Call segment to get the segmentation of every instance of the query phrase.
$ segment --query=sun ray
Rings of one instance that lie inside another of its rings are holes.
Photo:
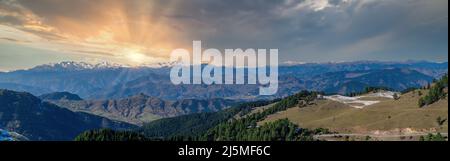
[[[84,19],[71,15],[55,15],[40,17],[43,15],[28,10],[24,7],[20,7],[25,11],[20,11],[26,13],[26,17],[31,17],[34,19],[27,19],[28,22],[21,26],[13,26],[17,29],[41,38],[47,41],[32,42],[35,44],[21,44],[33,47],[40,46],[42,48],[52,46],[48,50],[71,52],[89,51],[90,54],[101,54],[102,57],[111,57],[110,60],[119,61],[116,63],[121,63],[137,65],[143,63],[149,63],[137,59],[140,58],[153,58],[144,60],[160,60],[169,57],[169,52],[171,49],[183,47],[180,42],[179,31],[173,28],[171,23],[167,16],[175,12],[174,8],[181,1],[169,1],[165,2],[157,1],[131,1],[112,0],[108,1],[99,1],[97,5],[87,8],[95,11],[96,15],[85,15]],[[78,5],[86,2],[74,2],[73,5]],[[124,54],[131,54],[131,57],[124,56]]]

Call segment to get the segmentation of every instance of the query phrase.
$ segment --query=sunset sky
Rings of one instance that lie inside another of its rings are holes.
[[[411,60],[448,61],[448,0],[442,0],[64,0],[63,0],[0,0],[0,72],[31,67],[39,64],[69,61],[101,62],[106,61],[130,65],[140,65],[167,61],[172,50],[178,48],[191,48],[193,40],[202,40],[205,48],[278,48],[280,52],[280,61],[315,62],[368,60],[397,61]]]

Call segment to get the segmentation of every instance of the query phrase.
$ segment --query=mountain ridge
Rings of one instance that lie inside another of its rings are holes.
[[[67,92],[53,92],[55,93],[51,93],[38,96],[41,100],[66,100],[75,101],[79,101],[83,100],[82,98],[75,94],[74,94]]]
[[[0,128],[10,131],[13,131],[21,134],[32,140],[53,140],[57,141],[72,140],[75,136],[81,132],[92,129],[104,128],[121,129],[126,129],[135,128],[134,125],[116,121],[112,121],[103,117],[80,112],[74,112],[47,102],[42,101],[38,98],[26,92],[18,92],[0,89]]]
[[[0,88],[5,88],[13,90],[30,92],[37,95],[54,92],[67,91],[88,99],[116,99],[129,97],[141,93],[167,100],[188,99],[196,98],[205,99],[220,98],[253,100],[258,99],[266,99],[269,97],[262,97],[258,96],[258,85],[213,85],[209,86],[197,85],[175,85],[171,84],[169,75],[170,69],[166,67],[160,68],[137,68],[110,68],[66,71],[50,70],[26,70],[4,73],[0,73]],[[278,94],[269,98],[277,98],[287,96],[304,89],[325,90],[332,93],[348,92],[346,90],[338,89],[334,83],[320,84],[327,76],[326,74],[344,72],[351,74],[357,71],[368,71],[366,72],[381,71],[391,69],[403,69],[414,70],[425,75],[418,79],[429,82],[431,77],[438,78],[448,72],[448,63],[414,62],[402,62],[398,63],[390,62],[370,62],[363,61],[359,62],[353,62],[326,64],[303,64],[292,66],[279,66],[280,86]],[[391,79],[393,82],[384,82],[384,84],[371,84],[370,80],[348,82],[343,85],[348,86],[349,91],[360,90],[362,86],[385,86],[395,89],[401,89],[408,85],[404,85],[412,82],[418,85],[418,80],[414,79],[410,80],[404,79],[400,83],[401,78],[394,79],[392,75],[388,77],[379,73],[379,77],[385,80]],[[397,70],[400,78],[408,74]],[[311,86],[308,84],[317,84],[321,86]],[[315,78],[318,76],[322,76],[322,78]],[[423,81],[419,84],[424,85]]]
[[[223,110],[239,102],[236,101],[223,99],[210,99],[206,100],[186,99],[175,101],[167,101],[159,98],[153,97],[140,93],[140,94],[125,98],[120,99],[100,100],[92,100],[64,99],[64,97],[59,97],[63,99],[44,99],[44,100],[73,111],[80,111],[89,113],[120,121],[127,122],[132,124],[141,125],[146,122],[150,122],[162,118],[173,117],[188,114],[210,112],[215,112]]]

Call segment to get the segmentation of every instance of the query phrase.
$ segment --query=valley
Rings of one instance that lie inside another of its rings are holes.
[[[114,120],[121,121],[137,125],[139,125],[163,118],[173,117],[195,113],[214,112],[226,109],[233,105],[238,103],[237,101],[222,99],[215,99],[203,100],[187,99],[176,101],[168,101],[148,96],[144,94],[138,94],[138,95],[126,98],[113,100],[91,100],[69,99],[64,99],[71,96],[77,98],[77,96],[69,93],[65,93],[56,99],[44,99],[44,100],[76,112],[84,112],[108,118]]]

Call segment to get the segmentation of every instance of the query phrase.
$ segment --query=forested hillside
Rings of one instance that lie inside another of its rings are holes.
[[[74,140],[77,141],[150,141],[150,139],[149,139],[144,136],[134,132],[130,131],[116,131],[109,129],[102,129],[98,130],[93,130],[84,132],[77,136]]]
[[[272,123],[268,123],[261,126],[257,126],[257,123],[272,114],[294,107],[300,107],[305,106],[317,98],[318,93],[303,91],[302,92],[286,98],[280,101],[271,107],[261,112],[256,113],[240,119],[222,123],[215,127],[207,131],[205,135],[201,136],[200,140],[217,141],[298,141],[303,140],[301,141],[313,140],[313,134],[324,133],[328,133],[329,131],[324,129],[312,130],[299,128],[298,126],[293,124],[287,119],[276,121]]]
[[[273,103],[273,101],[256,101],[258,102],[244,103],[236,106],[222,111],[210,113],[202,113],[182,116],[178,117],[163,119],[148,123],[143,126],[136,131],[150,138],[177,139],[183,139],[187,140],[196,138],[200,135],[204,133],[209,129],[221,123],[229,120],[238,114],[243,115],[249,112],[253,108],[267,105]]]
[[[419,106],[422,107],[432,104],[448,96],[448,74],[444,76],[439,80],[437,81],[430,87],[429,86],[429,90],[427,94],[419,100]]]

